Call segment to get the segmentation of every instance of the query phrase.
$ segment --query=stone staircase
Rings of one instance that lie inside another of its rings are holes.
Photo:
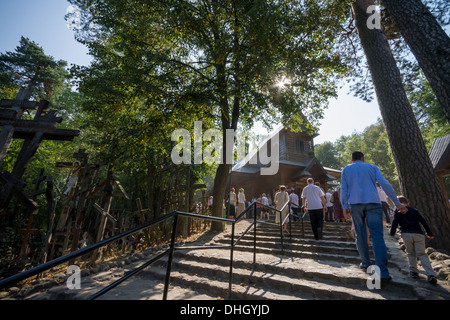
[[[322,240],[314,240],[309,222],[304,221],[304,237],[300,222],[292,223],[291,237],[283,239],[283,250],[281,246],[279,227],[263,223],[257,224],[257,236],[256,265],[253,269],[253,229],[243,237],[235,249],[233,266],[232,299],[269,299],[282,300],[305,299],[309,300],[330,299],[387,299],[391,300],[416,299],[450,299],[449,289],[439,285],[435,286],[428,284],[424,274],[419,281],[407,278],[407,263],[395,240],[385,234],[389,253],[389,269],[394,280],[386,287],[379,289],[368,289],[367,282],[369,275],[359,268],[360,259],[354,241],[347,235],[351,224],[335,223],[325,223]],[[230,249],[201,249],[185,251],[181,250],[175,252],[174,257],[169,292],[169,300],[172,294],[184,289],[190,293],[188,299],[219,299],[228,298]],[[162,261],[140,273],[140,279],[157,279],[164,282],[166,262]],[[228,231],[216,236],[204,245],[226,245],[231,243],[229,227]],[[242,221],[240,230],[244,230],[249,221]],[[112,298],[105,295],[105,299]]]
[[[392,283],[380,289],[370,289],[366,286],[369,275],[359,268],[360,259],[354,241],[348,235],[351,225],[342,223],[325,223],[321,241],[314,240],[309,222],[304,220],[304,235],[300,221],[292,224],[291,236],[283,239],[283,249],[281,245],[279,227],[273,224],[257,223],[257,237],[256,264],[253,268],[253,228],[244,236],[235,248],[233,263],[232,292],[231,299],[248,300],[268,299],[273,300],[358,300],[365,299],[388,300],[410,300],[415,299],[450,300],[450,287],[440,280],[437,285],[428,284],[425,275],[421,274],[418,280],[408,278],[407,261],[395,238],[391,238],[385,229],[385,238],[389,256],[389,269],[393,279]],[[230,249],[177,250],[174,254],[168,297],[169,300],[207,300],[228,299],[230,260]],[[126,259],[105,264],[96,270],[82,273],[82,290],[68,290],[65,284],[67,276],[47,282],[38,282],[35,286],[22,288],[18,293],[7,296],[8,299],[85,299],[112,282],[150,259],[160,249],[147,249]],[[161,300],[166,272],[167,258],[145,269],[99,298],[99,300]],[[207,233],[193,242],[177,244],[181,247],[195,245],[229,245],[231,241],[231,226],[229,224],[225,231],[219,234]],[[236,224],[235,240],[249,225],[252,220],[244,220]]]

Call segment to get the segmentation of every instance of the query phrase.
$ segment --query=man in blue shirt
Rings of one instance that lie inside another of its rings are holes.
[[[387,265],[387,251],[383,235],[383,211],[377,189],[376,181],[378,182],[388,196],[394,203],[400,212],[407,212],[406,206],[400,203],[392,186],[384,177],[378,167],[364,162],[364,157],[363,153],[359,151],[352,152],[352,164],[343,169],[341,179],[341,202],[344,210],[344,214],[351,214],[355,229],[356,237],[356,245],[362,261],[359,267],[366,269],[372,264],[370,259],[366,225],[369,229],[375,258],[375,264],[380,268],[381,280],[391,280]]]

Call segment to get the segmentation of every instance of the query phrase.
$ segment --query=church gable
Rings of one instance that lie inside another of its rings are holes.
[[[295,161],[293,162],[305,163],[309,161],[314,154],[314,150],[313,139],[310,135],[305,132],[293,132],[283,129],[280,133],[280,160]]]
[[[278,127],[259,147],[259,151],[264,149],[268,154],[272,154],[271,149],[272,144],[271,141],[275,136],[278,136],[279,145],[279,163],[299,167],[305,167],[314,157],[314,144],[313,139],[316,135],[309,135],[306,131],[306,127],[303,132],[293,132],[282,127]],[[258,150],[254,150],[246,156],[244,160],[234,166],[233,171],[236,171],[249,173],[253,173],[263,166],[259,160],[260,158]]]
[[[253,150],[246,156],[245,160],[240,162],[234,166],[231,174],[228,189],[232,186],[236,188],[244,188],[245,192],[250,198],[258,196],[263,193],[272,194],[279,185],[284,185],[294,188],[298,191],[306,185],[306,179],[311,177],[324,186],[340,177],[340,171],[333,169],[334,176],[330,175],[327,169],[325,169],[314,155],[314,144],[313,140],[316,135],[310,135],[305,131],[296,133],[288,130],[280,126],[259,146],[259,150],[269,149],[278,134],[279,162],[279,168],[276,174],[272,175],[261,175],[261,169],[264,165],[258,162],[259,156],[259,151]],[[268,153],[272,154],[271,149]]]

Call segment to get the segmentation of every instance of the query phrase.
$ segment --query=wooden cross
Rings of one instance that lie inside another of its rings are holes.
[[[140,197],[136,199],[137,211],[133,213],[137,215],[139,220],[139,224],[143,223],[145,220],[145,213],[148,212],[148,209],[144,209],[142,205]]]
[[[21,89],[16,99],[12,100],[4,99],[0,100],[0,108],[6,108],[6,110],[0,109],[0,126],[3,127],[0,133],[0,165],[3,160],[14,138],[24,139],[23,144],[15,163],[11,174],[4,174],[7,172],[2,172],[2,180],[3,188],[0,194],[0,220],[4,215],[14,192],[21,190],[17,188],[17,182],[20,181],[32,158],[43,140],[54,140],[71,141],[81,133],[77,130],[59,129],[55,129],[57,123],[61,122],[62,118],[57,116],[57,112],[53,110],[48,111],[49,102],[43,99],[39,103],[27,100],[31,95],[29,91]],[[21,119],[25,110],[37,110],[33,120],[25,120]],[[19,192],[18,196],[22,199],[23,195]],[[27,199],[24,204],[31,203]],[[31,206],[29,210],[35,210]]]
[[[114,223],[118,222],[117,221],[113,216],[111,216],[109,212],[110,210],[112,199],[112,186],[111,184],[107,184],[103,190],[104,194],[103,201],[103,208],[99,205],[96,203],[94,203],[94,208],[102,214],[101,221],[99,225],[97,236],[97,242],[99,242],[103,240],[104,232],[106,228],[106,225],[108,220]]]
[[[97,234],[96,242],[103,240],[104,234],[106,228],[107,220],[111,221],[114,225],[117,221],[114,217],[109,214],[110,209],[113,196],[117,196],[116,195],[113,194],[113,184],[117,185],[122,193],[118,195],[118,196],[122,196],[129,200],[129,198],[123,187],[115,176],[112,171],[109,171],[106,179],[96,187],[92,191],[87,198],[91,199],[101,190],[103,190],[103,196],[102,198],[103,208],[95,202],[93,207],[102,214],[102,215]],[[93,259],[98,258],[98,251],[93,254]]]
[[[102,215],[110,221],[114,223],[118,222],[117,221],[114,217],[109,214],[110,205],[109,207],[107,204],[105,208],[103,208],[99,205],[96,203],[94,203],[94,208],[98,210]],[[101,241],[102,239],[98,240]]]
[[[82,225],[84,218],[85,206],[88,199],[90,193],[92,189],[90,180],[92,171],[93,168],[97,173],[100,166],[96,164],[88,164],[88,156],[83,149],[80,149],[79,152],[74,154],[74,156],[78,161],[82,160],[81,166],[78,177],[77,187],[78,191],[74,196],[78,198],[78,204],[76,210],[75,224],[73,229],[72,236],[73,234],[71,252],[78,250],[79,240]],[[74,259],[68,262],[72,264],[76,261]]]
[[[27,101],[31,95],[32,88],[29,88],[28,90],[21,88],[15,100],[11,100],[3,99],[0,102],[0,108],[11,108],[7,110],[0,109],[0,120],[13,120],[20,119],[22,116],[24,111],[28,109],[36,109],[36,102],[32,101]],[[15,129],[14,125],[12,124],[5,124],[2,131],[0,133],[0,165],[6,155],[9,148],[11,144]]]
[[[32,229],[32,225],[34,216],[37,212],[37,210],[31,212],[28,217],[27,227],[24,229],[20,229],[18,233],[24,234],[24,236],[21,247],[19,255],[19,259],[25,258],[26,253],[28,246],[28,242],[30,234],[35,234],[39,232],[39,229]],[[44,168],[40,169],[38,177],[31,182],[35,185],[33,192],[29,197],[34,200],[35,200],[38,195],[45,193],[48,189],[39,190],[41,183],[48,178],[44,175]]]
[[[79,149],[79,151],[73,154],[73,157],[77,160],[83,165],[87,164],[88,155],[85,151],[85,149]]]
[[[74,251],[78,249],[81,227],[82,222],[84,218],[84,210],[87,198],[92,188],[91,187],[90,182],[92,170],[98,171],[100,167],[98,164],[88,164],[88,155],[85,151],[85,149],[80,149],[72,155],[76,161],[72,162],[57,162],[54,167],[62,168],[73,169],[71,175],[77,179],[76,184],[73,186],[74,190],[65,194],[66,198],[58,221],[55,230],[60,232],[54,234],[57,236],[64,236],[63,252],[66,252],[70,236],[72,236],[72,246],[70,251]],[[72,229],[69,224],[68,229],[65,233],[61,233],[66,226],[68,217],[74,208],[73,208],[71,203],[77,203],[77,207],[75,209],[76,218],[75,219],[75,225]],[[52,241],[56,244],[56,238]],[[52,256],[52,251],[49,255]]]
[[[47,202],[47,212],[49,219],[49,223],[46,236],[43,247],[41,251],[40,260],[41,265],[46,262],[48,250],[53,234],[53,227],[55,218],[56,200],[53,196],[52,191],[54,187],[53,180],[51,176],[47,176],[46,187],[46,193],[45,191]]]

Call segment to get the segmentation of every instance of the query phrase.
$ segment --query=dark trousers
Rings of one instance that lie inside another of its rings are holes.
[[[385,216],[386,222],[386,223],[390,224],[389,209],[389,207],[388,203],[383,201],[382,203],[381,201],[383,211]]]
[[[325,221],[334,221],[333,212],[334,214],[334,208],[332,205],[331,207],[327,207],[327,212],[325,212]]]
[[[293,207],[295,206],[291,207],[293,215],[294,215],[293,221],[299,221],[298,209],[300,208],[296,207]]]
[[[319,209],[315,210],[308,210],[308,214],[309,213],[312,230],[314,234],[314,238],[319,241],[321,233],[319,235],[319,230],[317,229],[322,229],[323,227],[323,209]]]
[[[228,205],[227,206],[228,213],[227,217],[231,217],[230,216],[234,217],[236,213],[236,210],[235,205],[230,204]]]

